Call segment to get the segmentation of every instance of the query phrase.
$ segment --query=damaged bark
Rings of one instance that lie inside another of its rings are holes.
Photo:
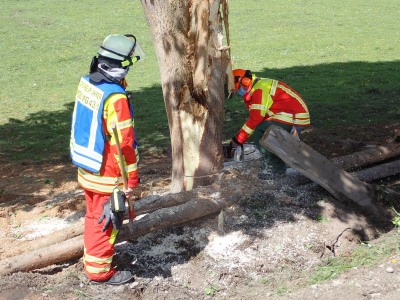
[[[155,48],[160,69],[162,89],[170,131],[172,152],[172,175],[171,192],[178,192],[191,189],[197,186],[211,184],[216,178],[215,174],[222,170],[223,156],[221,147],[223,123],[225,74],[230,63],[229,46],[224,46],[223,24],[228,24],[227,0],[205,0],[149,1],[141,0],[144,11],[153,39],[153,44]],[[233,82],[227,86],[233,87]]]

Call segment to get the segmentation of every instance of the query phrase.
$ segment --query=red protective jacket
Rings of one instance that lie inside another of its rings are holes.
[[[245,143],[249,137],[260,123],[264,121],[269,120],[296,126],[310,126],[310,120],[309,111],[305,102],[298,93],[283,82],[271,79],[263,78],[257,78],[253,75],[253,86],[250,92],[246,93],[243,97],[245,103],[251,115],[235,137],[241,143]]]

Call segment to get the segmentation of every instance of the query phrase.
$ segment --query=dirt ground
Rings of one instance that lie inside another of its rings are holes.
[[[135,281],[118,287],[90,284],[84,274],[81,258],[27,273],[21,272],[0,277],[0,299],[249,299],[400,299],[400,259],[398,251],[392,252],[375,266],[350,268],[335,279],[312,284],[310,275],[330,257],[349,257],[356,246],[362,242],[369,247],[396,242],[394,248],[399,248],[398,230],[392,227],[390,209],[382,211],[383,218],[378,221],[354,206],[337,201],[319,186],[307,185],[303,187],[280,184],[279,180],[261,181],[256,178],[257,161],[246,165],[236,165],[232,167],[247,175],[250,181],[257,180],[262,188],[256,193],[249,195],[243,185],[243,201],[225,210],[223,215],[214,215],[189,224],[164,229],[141,237],[134,242],[124,242],[116,245],[115,265],[119,268],[134,271]],[[76,182],[76,169],[64,158],[50,158],[46,163],[24,162],[14,163],[0,158],[0,260],[28,251],[45,238],[49,239],[57,232],[67,230],[82,221],[85,211],[84,195]],[[328,158],[345,155],[359,151],[370,145],[393,144],[393,130],[400,127],[397,123],[391,126],[342,128],[330,131],[312,128],[303,133],[302,140]],[[140,189],[142,196],[166,194],[169,190],[171,159],[166,155],[143,154],[140,169],[142,183]],[[400,191],[400,177],[394,177],[374,184],[384,185]],[[219,221],[223,216],[223,231]]]

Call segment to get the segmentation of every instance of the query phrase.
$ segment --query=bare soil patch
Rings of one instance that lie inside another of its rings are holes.
[[[18,273],[0,278],[0,299],[215,299],[320,299],[396,299],[400,292],[400,274],[399,257],[395,253],[374,267],[351,269],[333,281],[328,281],[312,285],[310,281],[311,271],[321,265],[327,258],[335,256],[348,257],[361,241],[372,244],[387,243],[397,239],[398,234],[388,219],[377,220],[359,211],[357,207],[337,201],[325,191],[317,186],[302,188],[280,184],[279,180],[261,182],[262,188],[256,194],[248,195],[243,185],[243,199],[240,203],[225,210],[223,214],[202,219],[187,225],[164,229],[142,237],[133,243],[124,242],[116,246],[115,265],[135,272],[135,281],[118,287],[91,285],[84,274],[81,259],[27,273]],[[83,219],[85,208],[84,197],[76,182],[76,169],[66,159],[54,159],[45,163],[25,162],[13,163],[0,157],[1,166],[0,185],[0,259],[26,252],[36,247],[40,238],[46,236],[50,239],[57,231],[68,230]],[[303,134],[302,140],[328,158],[353,153],[368,146],[392,143],[394,126],[356,127],[323,131],[313,128]],[[142,197],[153,194],[163,194],[169,192],[171,160],[167,155],[143,154],[140,169],[142,184],[139,190]],[[233,167],[248,176],[250,185],[256,179],[257,161],[244,165]],[[378,183],[400,190],[400,178],[392,178]],[[392,211],[388,208],[382,215],[388,216]],[[224,221],[221,229],[221,216]]]

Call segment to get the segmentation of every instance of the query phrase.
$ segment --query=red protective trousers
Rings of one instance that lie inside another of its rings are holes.
[[[110,278],[114,275],[115,271],[111,265],[114,252],[114,245],[118,230],[114,230],[112,224],[110,224],[105,232],[101,232],[104,225],[105,219],[98,225],[98,220],[102,214],[104,203],[108,201],[110,195],[100,194],[85,190],[86,205],[86,209],[84,233],[84,256],[83,258],[85,270],[89,279],[97,281],[104,281]]]

